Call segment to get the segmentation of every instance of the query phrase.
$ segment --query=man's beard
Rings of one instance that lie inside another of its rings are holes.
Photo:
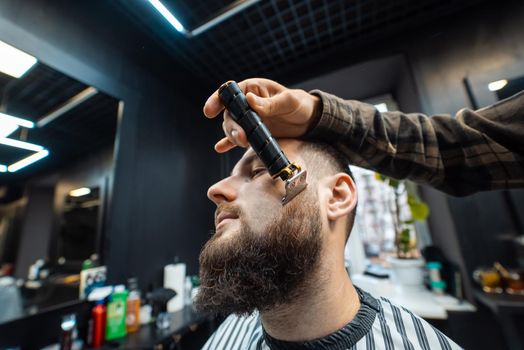
[[[200,270],[201,286],[194,304],[198,310],[210,313],[227,315],[233,313],[241,315],[251,314],[255,309],[263,312],[280,305],[289,304],[305,293],[311,292],[308,283],[319,264],[321,248],[321,230],[320,211],[316,200],[301,198],[286,204],[280,214],[264,233],[255,231],[243,220],[244,217],[237,207],[228,206],[228,210],[237,211],[242,229],[231,238],[213,236],[205,245],[200,255]]]

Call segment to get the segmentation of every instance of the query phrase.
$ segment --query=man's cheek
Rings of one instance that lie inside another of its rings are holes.
[[[259,200],[256,200],[251,203],[249,210],[246,211],[246,223],[253,232],[262,234],[266,232],[267,228],[277,220],[279,219],[282,208],[282,205],[278,202],[268,200],[261,197],[259,197]]]

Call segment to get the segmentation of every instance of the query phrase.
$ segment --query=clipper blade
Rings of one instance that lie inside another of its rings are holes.
[[[297,174],[290,178],[285,181],[285,187],[286,193],[282,200],[282,205],[284,205],[294,198],[298,194],[304,190],[307,186],[307,170],[300,170]]]

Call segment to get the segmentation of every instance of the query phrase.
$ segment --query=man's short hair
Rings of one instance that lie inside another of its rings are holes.
[[[342,153],[332,146],[324,142],[308,141],[304,141],[299,148],[299,152],[311,170],[308,169],[308,178],[315,181],[325,176],[327,176],[342,172],[347,174],[354,180],[353,175],[349,167],[349,162],[345,156]],[[348,216],[346,231],[346,242],[353,227],[356,214],[356,205],[354,209]]]

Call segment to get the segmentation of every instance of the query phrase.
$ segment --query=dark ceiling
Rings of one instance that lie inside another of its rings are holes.
[[[39,145],[49,150],[49,156],[14,173],[0,173],[0,183],[19,183],[37,175],[43,175],[56,170],[74,161],[87,157],[99,150],[113,146],[116,131],[118,102],[119,101],[99,91],[97,94],[65,113],[45,126],[28,129],[20,128],[8,137]],[[18,79],[0,73],[0,111],[18,117],[36,122],[45,115],[61,106],[88,86],[69,77],[41,63],[37,63],[24,75]],[[0,145],[0,164],[9,165],[30,155],[35,152],[4,145]]]
[[[230,79],[238,80],[252,76],[263,76],[288,80],[290,75],[306,75],[311,67],[324,66],[324,70],[330,70],[329,63],[338,55],[385,41],[401,34],[411,34],[422,29],[442,26],[450,16],[455,16],[484,0],[339,0],[335,1],[273,0],[262,0],[196,37],[188,38],[178,32],[146,1],[135,1],[119,0],[118,10],[127,15],[131,26],[138,26],[169,53],[173,64],[180,65],[204,82],[218,83]],[[203,24],[233,2],[226,0],[196,1],[184,0],[162,0],[163,4],[172,12],[187,29],[191,30]]]

